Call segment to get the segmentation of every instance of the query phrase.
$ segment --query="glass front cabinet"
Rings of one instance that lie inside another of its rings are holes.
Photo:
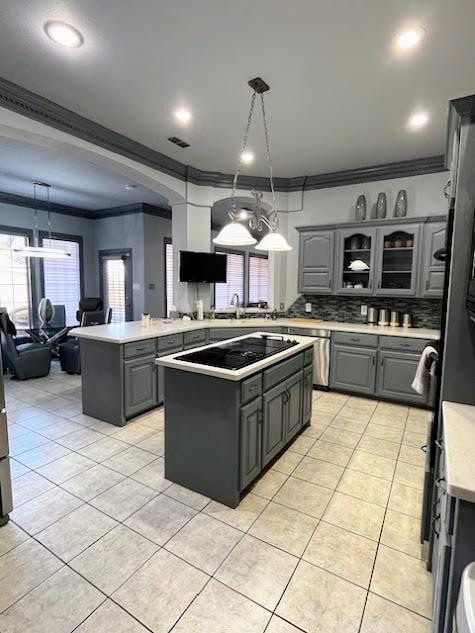
[[[420,243],[421,237],[420,225],[414,224],[400,224],[378,228],[378,248],[376,267],[377,272],[376,277],[375,294],[383,296],[415,296],[417,289],[417,276],[419,264]]]
[[[336,291],[340,294],[367,295],[373,294],[375,271],[377,235],[377,228],[365,228],[359,227],[351,229],[342,229],[338,231],[338,253],[339,261],[337,261],[337,286]]]

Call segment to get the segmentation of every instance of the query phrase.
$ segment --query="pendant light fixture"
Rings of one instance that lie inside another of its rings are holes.
[[[292,248],[287,242],[283,235],[277,232],[279,226],[273,177],[273,170],[270,156],[269,139],[264,100],[264,93],[269,90],[269,85],[258,77],[248,82],[253,91],[249,113],[239,156],[237,167],[234,175],[230,205],[228,213],[231,221],[223,227],[213,242],[218,245],[225,246],[246,246],[256,244],[257,240],[253,237],[248,228],[239,222],[240,214],[236,206],[236,198],[237,181],[243,166],[243,158],[246,154],[248,136],[254,110],[256,96],[260,95],[266,150],[266,154],[269,170],[270,187],[272,196],[272,208],[268,215],[264,214],[262,208],[262,192],[252,191],[254,199],[253,207],[249,212],[248,224],[251,229],[261,232],[264,226],[268,227],[269,233],[262,238],[256,246],[256,250],[269,251],[288,251]]]
[[[33,181],[34,203],[34,219],[35,223],[33,235],[33,240],[36,245],[21,247],[13,249],[16,253],[29,258],[41,258],[62,259],[70,257],[70,253],[62,249],[49,248],[39,245],[39,231],[38,216],[37,193],[37,187],[44,187],[46,190],[47,211],[48,225],[48,235],[50,242],[52,237],[50,201],[50,185],[46,183],[37,181]]]

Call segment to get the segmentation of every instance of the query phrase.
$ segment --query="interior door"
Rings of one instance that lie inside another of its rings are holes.
[[[104,303],[105,310],[112,308],[112,322],[120,322],[133,320],[132,277],[132,256],[129,248],[124,250],[104,251],[99,251],[100,267],[101,293]]]

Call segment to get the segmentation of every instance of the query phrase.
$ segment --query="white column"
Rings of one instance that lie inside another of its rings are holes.
[[[183,250],[205,252],[211,252],[211,207],[194,206],[184,202],[172,206],[172,225],[173,261],[173,302],[179,312],[183,313],[196,311],[197,288],[195,284],[179,283],[179,253]],[[211,292],[209,284],[199,284],[199,298],[203,300],[205,310],[209,310]]]

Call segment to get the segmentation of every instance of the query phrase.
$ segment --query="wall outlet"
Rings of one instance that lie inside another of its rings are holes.
[[[280,309],[282,312],[285,308],[285,307],[284,303],[280,303]]]
[[[141,285],[140,284],[135,282],[134,284],[133,282],[133,290],[135,291],[139,291],[141,289]]]
[[[362,316],[366,317],[368,312],[368,306],[362,303],[360,311],[361,315]]]
[[[306,303],[305,306],[305,312],[307,313],[311,313],[312,311],[312,304],[310,303]]]

